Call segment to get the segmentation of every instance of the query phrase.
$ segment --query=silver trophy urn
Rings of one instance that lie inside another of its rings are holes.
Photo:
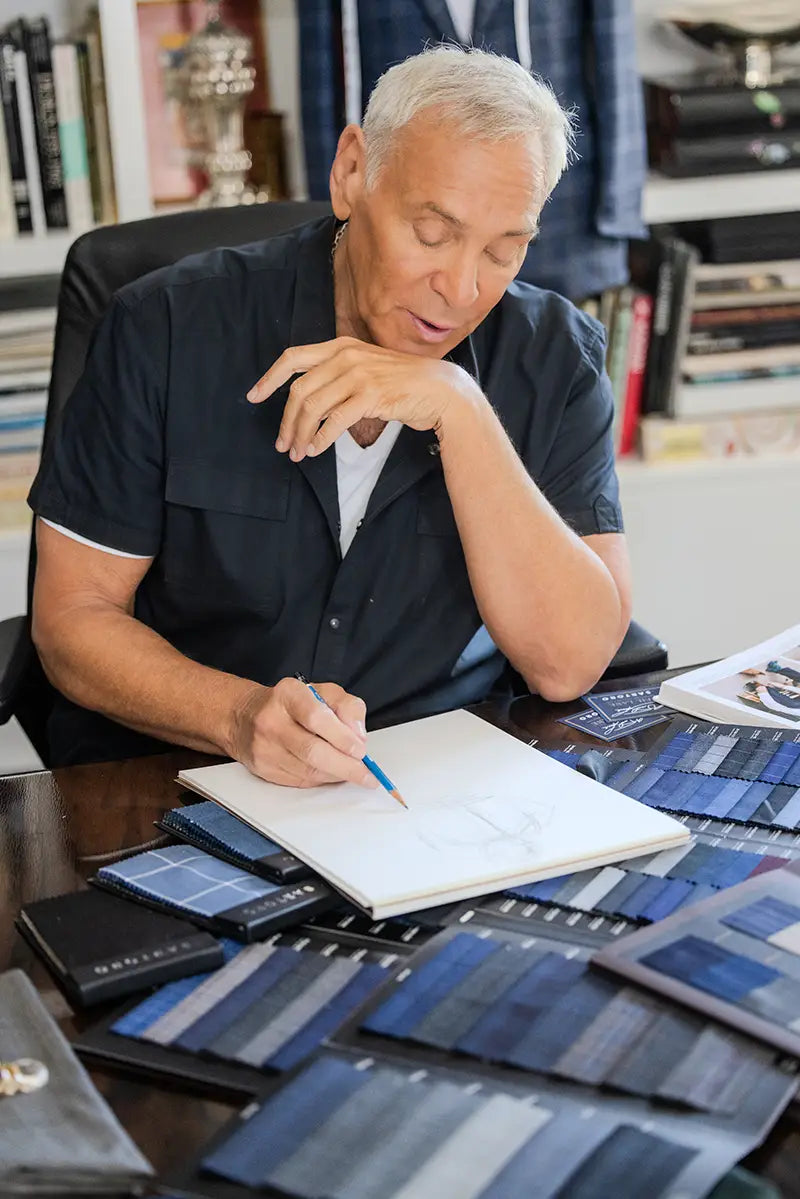
[[[197,199],[198,207],[232,206],[267,201],[270,197],[266,191],[253,188],[246,180],[252,164],[250,152],[244,147],[244,103],[254,87],[255,69],[252,63],[252,43],[249,37],[224,24],[220,16],[220,2],[208,4],[208,18],[204,28],[192,36],[185,45],[180,68],[179,92],[193,135],[193,162],[208,176],[208,186]]]
[[[789,66],[777,67],[774,60],[776,53],[800,42],[800,5],[797,0],[761,0],[757,5],[751,0],[693,0],[689,3],[668,4],[662,18],[703,48],[718,52],[721,56],[717,81],[724,84],[739,83],[751,90],[795,80],[798,68]]]

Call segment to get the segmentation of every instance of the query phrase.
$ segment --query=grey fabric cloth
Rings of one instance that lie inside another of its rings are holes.
[[[0,1060],[14,1060],[27,1057],[44,1062],[50,1074],[49,1082],[39,1091],[0,1098],[0,1195],[7,1196],[57,1193],[102,1194],[130,1194],[154,1174],[151,1167],[127,1135],[87,1075],[25,974],[18,969],[0,975]]]

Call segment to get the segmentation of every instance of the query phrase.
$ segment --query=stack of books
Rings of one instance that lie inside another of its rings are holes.
[[[0,238],[45,234],[51,230],[80,230],[117,219],[98,12],[90,10],[84,30],[74,41],[53,44],[48,18],[17,18],[0,31]]]
[[[669,227],[655,228],[650,239],[631,243],[631,282],[582,305],[605,324],[608,332],[607,367],[615,398],[615,447],[618,457],[637,453],[647,461],[800,453],[800,259],[792,257],[797,243],[786,236],[796,226],[787,213],[779,232],[764,228],[766,248],[760,260],[754,260],[754,248],[761,244],[758,226],[770,226],[772,217],[720,220],[682,226],[680,237]]]
[[[26,527],[30,519],[26,498],[38,466],[43,434],[56,314],[53,307],[41,307],[0,313],[0,529]]]

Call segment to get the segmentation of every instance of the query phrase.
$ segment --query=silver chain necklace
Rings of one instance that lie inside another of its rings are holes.
[[[333,260],[338,246],[345,231],[349,223],[349,217],[340,225],[335,234],[332,245],[331,254],[331,259]]]

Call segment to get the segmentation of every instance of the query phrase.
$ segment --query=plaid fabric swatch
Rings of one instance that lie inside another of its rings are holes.
[[[145,852],[98,870],[98,879],[107,881],[135,895],[162,902],[190,913],[212,917],[232,909],[248,901],[257,900],[278,890],[278,885],[259,878],[190,846],[176,845]]]

